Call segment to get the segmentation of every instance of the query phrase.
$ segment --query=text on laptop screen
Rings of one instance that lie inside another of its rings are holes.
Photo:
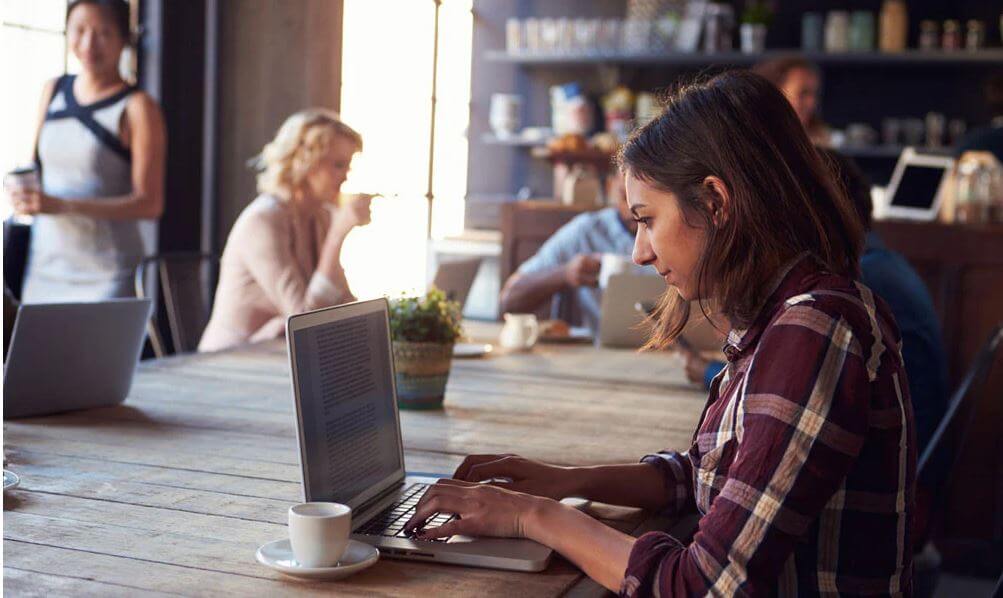
[[[894,206],[927,209],[932,206],[945,171],[942,166],[929,166],[913,164],[908,164],[904,170],[899,185],[891,202]]]
[[[400,461],[394,406],[391,359],[387,342],[388,334],[385,312],[380,311],[298,330],[293,333],[297,363],[303,442],[309,479],[303,481],[310,486],[312,500],[346,503],[404,466]]]

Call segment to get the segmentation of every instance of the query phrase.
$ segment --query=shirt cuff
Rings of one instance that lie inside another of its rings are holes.
[[[724,368],[726,364],[718,361],[710,361],[705,369],[704,378],[704,385],[705,389],[709,389],[713,380]]]
[[[679,541],[668,534],[661,532],[648,532],[637,539],[632,547],[620,589],[619,595],[628,598],[635,598],[641,596],[664,596],[669,594],[662,590],[658,572],[666,573],[662,569],[663,562],[674,552],[680,552],[686,549]],[[671,593],[671,584],[669,588]]]
[[[335,305],[344,302],[346,297],[349,293],[345,289],[340,289],[325,275],[320,272],[315,272],[310,279],[307,290],[307,294],[314,299],[316,304],[320,306],[326,306]]]
[[[690,493],[690,480],[686,473],[686,468],[682,461],[688,458],[685,454],[674,452],[663,452],[657,454],[647,455],[640,461],[656,468],[662,476],[669,498],[663,509],[663,513],[671,515],[679,513],[685,509]]]

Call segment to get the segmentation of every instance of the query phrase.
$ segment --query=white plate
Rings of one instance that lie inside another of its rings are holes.
[[[256,557],[258,562],[281,573],[299,578],[310,579],[337,580],[346,577],[371,566],[379,560],[379,552],[376,547],[354,540],[350,540],[347,549],[340,562],[336,566],[311,568],[301,566],[294,558],[289,539],[283,539],[264,544],[257,550]]]
[[[20,484],[20,478],[15,474],[7,470],[3,470],[3,487],[4,493],[15,488]]]
[[[453,356],[459,358],[471,358],[482,357],[492,352],[494,347],[490,344],[474,343],[458,343],[454,345]]]

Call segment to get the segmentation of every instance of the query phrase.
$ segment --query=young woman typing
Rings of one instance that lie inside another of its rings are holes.
[[[626,596],[736,595],[907,594],[911,591],[911,521],[915,468],[912,415],[896,326],[886,306],[856,280],[863,232],[852,206],[820,159],[787,101],[773,85],[751,72],[730,72],[681,89],[670,98],[664,114],[635,133],[620,153],[631,211],[639,224],[633,261],[654,266],[670,287],[656,315],[651,347],[671,342],[687,319],[689,302],[705,307],[711,303],[730,321],[726,369],[716,378],[691,446],[684,452],[667,451],[645,456],[639,464],[562,467],[508,455],[469,456],[453,476],[429,490],[407,528],[425,539],[461,534],[531,538],[556,549],[599,583]],[[554,500],[568,496],[676,513],[698,512],[700,526],[688,546],[657,531],[634,539]],[[436,512],[456,513],[461,517],[437,528],[421,527]]]

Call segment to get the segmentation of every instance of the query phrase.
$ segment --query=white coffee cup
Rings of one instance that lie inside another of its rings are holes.
[[[330,502],[309,502],[295,505],[289,508],[288,515],[290,542],[295,560],[301,565],[308,568],[329,567],[336,565],[347,549],[351,528],[351,508],[346,505]]]
[[[539,333],[539,324],[535,314],[505,313],[503,317],[505,321],[499,339],[501,345],[507,349],[522,350],[531,349],[537,341]]]
[[[600,289],[605,289],[608,285],[610,277],[617,274],[631,273],[635,271],[635,267],[630,257],[619,254],[611,253],[605,253],[601,256],[598,282]]]

